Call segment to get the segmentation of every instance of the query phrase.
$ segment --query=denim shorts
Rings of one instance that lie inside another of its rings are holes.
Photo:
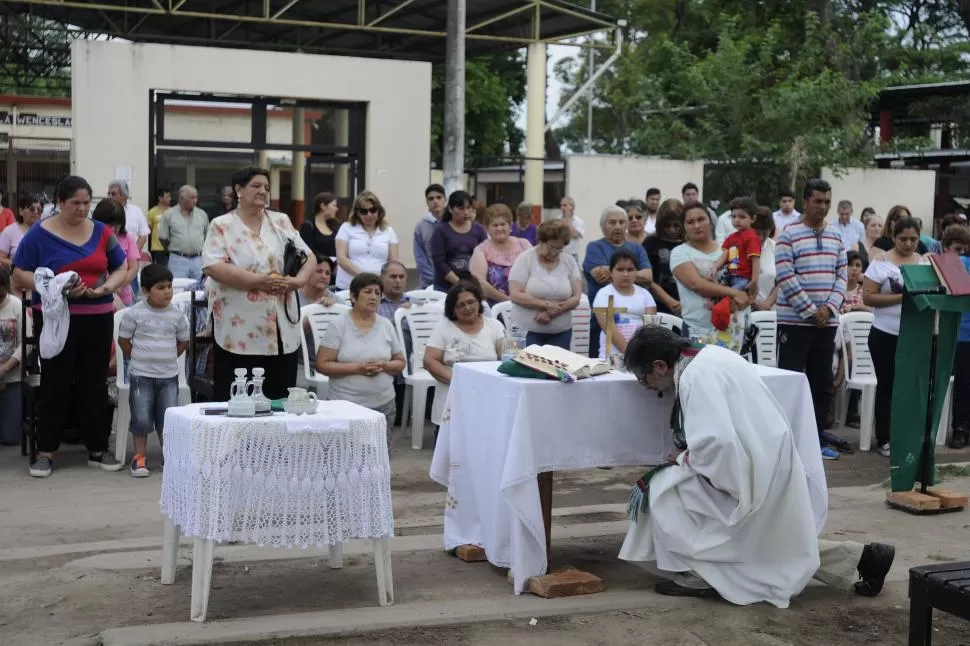
[[[148,436],[153,430],[161,433],[164,425],[165,411],[170,407],[178,406],[178,377],[163,378],[129,375],[129,382],[130,387],[129,400],[131,414],[130,431],[134,435]]]

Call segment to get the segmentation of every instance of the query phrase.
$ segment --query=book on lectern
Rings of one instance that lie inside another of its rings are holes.
[[[947,295],[956,296],[963,296],[970,295],[970,276],[959,255],[955,253],[936,253],[929,255],[929,260],[935,271],[939,280]]]

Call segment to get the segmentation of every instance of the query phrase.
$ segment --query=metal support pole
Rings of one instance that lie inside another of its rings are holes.
[[[525,200],[540,207],[543,203],[543,192],[545,145],[546,70],[546,45],[542,43],[533,43],[528,46],[527,67],[527,109],[525,195]]]
[[[305,215],[305,184],[306,162],[305,152],[300,151],[293,151],[292,156],[291,183],[291,200],[290,215],[294,226],[299,227],[303,222]],[[293,144],[302,146],[306,144],[306,119],[305,108],[294,108],[293,113]]]
[[[586,153],[591,155],[593,151],[592,141],[593,135],[593,105],[594,93],[590,91],[587,102],[587,130]],[[588,77],[592,75],[595,62],[594,56],[595,50],[590,48],[588,52],[587,73]],[[596,0],[590,0],[590,11],[596,11]]]
[[[447,193],[461,189],[464,161],[465,115],[465,48],[466,0],[448,0],[447,7],[446,66],[444,130],[443,169],[444,186]]]

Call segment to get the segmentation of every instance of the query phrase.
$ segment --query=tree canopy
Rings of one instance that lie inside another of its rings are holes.
[[[789,186],[823,166],[837,169],[871,163],[875,144],[869,124],[871,102],[882,88],[893,85],[965,79],[970,68],[968,63],[970,3],[953,0],[600,0],[597,8],[627,21],[627,43],[617,64],[601,79],[593,93],[593,149],[599,152],[651,155],[708,160],[739,176],[724,180],[736,188],[755,165],[767,181]],[[578,101],[556,132],[561,142],[572,150],[584,149],[587,129],[587,100]],[[585,55],[561,61],[554,73],[564,85],[567,98],[589,75]],[[954,117],[970,117],[970,111],[962,103],[949,105]],[[926,107],[923,112],[940,114],[940,105]],[[597,66],[609,53],[597,52]]]

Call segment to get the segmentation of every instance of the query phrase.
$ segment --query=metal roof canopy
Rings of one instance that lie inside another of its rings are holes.
[[[141,42],[348,55],[442,62],[445,57],[447,2],[441,0],[36,0],[0,3],[0,13],[27,14],[76,27],[85,31]],[[466,28],[466,57],[472,58],[479,55],[517,49],[534,42],[556,43],[596,33],[609,32],[617,28],[618,20],[562,0],[468,0]],[[570,42],[575,46],[613,48],[609,43]]]

